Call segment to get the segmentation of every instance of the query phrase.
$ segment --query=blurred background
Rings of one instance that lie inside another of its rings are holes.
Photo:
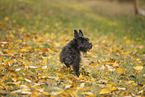
[[[144,15],[145,7],[145,0],[60,0],[7,0],[1,0],[0,3],[0,19],[1,25],[0,29],[2,34],[0,35],[6,35],[2,33],[4,33],[8,32],[13,29],[17,30],[23,28],[27,32],[31,33],[29,32],[57,33],[62,33],[66,34],[71,33],[75,29],[81,29],[86,31],[87,32],[91,31],[93,33],[91,34],[98,33],[94,36],[107,35],[112,36],[117,35],[116,36],[121,38],[127,35],[128,36],[132,39],[136,39],[136,36],[142,38],[140,39],[145,39],[145,25],[144,21],[145,21]]]
[[[99,12],[98,13],[111,16],[116,15],[116,16],[123,15],[129,15],[127,16],[134,15],[135,13],[135,9],[136,11],[135,5],[139,6],[138,7],[138,8],[145,9],[145,1],[143,0],[79,0],[81,1],[85,1],[83,2],[87,1],[85,2],[95,10]]]

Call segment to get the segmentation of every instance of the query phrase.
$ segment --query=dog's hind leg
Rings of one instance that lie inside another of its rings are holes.
[[[73,62],[72,58],[66,58],[64,62],[65,65],[69,68],[70,68],[70,66]]]

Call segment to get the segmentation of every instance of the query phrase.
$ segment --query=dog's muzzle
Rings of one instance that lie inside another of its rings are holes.
[[[92,43],[89,43],[89,49],[93,48],[92,47]]]

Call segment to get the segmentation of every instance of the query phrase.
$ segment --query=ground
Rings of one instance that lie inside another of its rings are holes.
[[[115,2],[113,8],[108,1],[107,4],[107,9],[103,4],[105,3],[95,1],[81,0],[79,1],[75,0],[71,1],[61,0],[34,0],[1,0],[0,3],[0,73],[0,95],[10,97],[29,95],[34,96],[38,95],[43,96],[80,96],[78,97],[91,96],[93,97],[98,96],[144,96],[145,94],[145,44],[145,17],[139,16],[135,16],[132,10],[131,3],[129,3],[127,8],[127,4],[119,4],[119,6],[125,6],[123,7],[116,7],[118,3]],[[93,45],[92,50],[84,55],[82,52],[82,58],[80,72],[81,73],[80,78],[76,77],[72,69],[66,68],[64,64],[60,63],[59,59],[59,55],[61,50],[63,46],[69,42],[73,37],[73,29],[82,29],[85,35],[89,38]],[[124,13],[123,8],[128,9]]]

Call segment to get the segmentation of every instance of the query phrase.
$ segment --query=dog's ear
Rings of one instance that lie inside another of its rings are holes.
[[[80,29],[79,32],[79,36],[81,36],[79,37],[84,36],[82,31]]]
[[[79,36],[78,32],[76,31],[78,30],[74,30],[74,38],[78,38]]]

